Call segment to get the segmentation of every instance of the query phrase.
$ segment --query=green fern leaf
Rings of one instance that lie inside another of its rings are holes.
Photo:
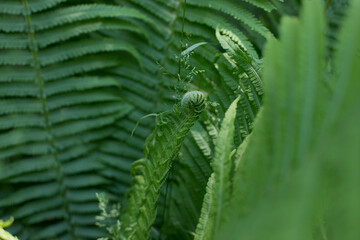
[[[5,54],[0,56],[0,97],[0,128],[4,136],[12,136],[10,145],[0,140],[4,147],[0,149],[0,164],[6,171],[0,181],[0,199],[5,199],[30,185],[39,186],[46,183],[59,182],[61,192],[66,184],[66,195],[57,193],[48,197],[43,196],[0,211],[10,215],[18,216],[13,232],[23,239],[47,238],[65,239],[92,238],[102,235],[100,230],[93,228],[89,219],[97,214],[95,192],[109,192],[118,198],[122,197],[130,183],[129,170],[132,161],[142,156],[142,145],[153,126],[152,120],[143,120],[133,138],[129,138],[133,126],[140,117],[152,112],[160,112],[173,105],[176,80],[169,75],[162,75],[156,63],[163,64],[170,74],[176,74],[180,40],[182,7],[181,1],[153,0],[112,1],[124,6],[105,5],[100,3],[80,5],[76,2],[61,0],[5,1],[0,2],[0,46]],[[185,138],[181,156],[180,172],[172,177],[175,181],[170,213],[169,226],[173,226],[171,239],[191,239],[199,217],[206,180],[210,174],[209,150],[214,144],[208,142],[216,136],[216,123],[209,121],[196,128],[199,134]],[[240,14],[232,8],[235,1],[225,0],[224,6],[200,7],[193,1],[187,4],[185,20],[186,46],[199,42],[216,42],[215,29],[219,23],[239,39],[238,44],[243,44],[253,56],[261,52],[262,46],[261,42],[267,30],[256,9],[241,1],[236,4],[244,14]],[[209,93],[211,100],[219,103],[217,111],[212,117],[221,117],[232,101],[240,94],[237,85],[239,81],[238,72],[233,73],[230,61],[222,56],[221,61],[217,62],[218,48],[211,43],[196,49],[190,60],[190,65],[206,71],[195,78],[193,84]],[[253,89],[248,78],[242,80],[244,95],[239,104],[235,126],[243,128],[243,137],[236,130],[235,143],[239,143],[251,131],[252,117],[248,109],[252,102],[246,98]],[[80,179],[75,189],[70,187],[69,179],[77,180],[75,176],[87,176],[93,181],[86,186]],[[32,139],[28,133],[35,129],[40,130],[49,129],[54,133],[44,139],[38,132]],[[44,165],[39,164],[36,159],[44,159]],[[24,169],[13,170],[24,163]],[[95,43],[103,39],[107,44]],[[262,1],[251,2],[263,2],[260,6],[270,6]],[[28,165],[34,160],[34,168]],[[161,232],[167,237],[167,229]],[[253,116],[258,111],[253,107]],[[138,68],[141,60],[143,69]],[[57,204],[51,205],[51,198]],[[17,134],[27,136],[22,139]],[[185,200],[179,204],[180,197]],[[63,209],[62,218],[59,209]],[[186,188],[191,184],[193,189]],[[212,132],[206,133],[205,128]]]
[[[38,12],[56,6],[56,5],[67,1],[68,0],[36,0],[28,3],[28,10],[32,13]],[[5,0],[0,3],[0,9],[1,9],[0,13],[11,14],[21,15],[23,12],[23,4],[19,1],[17,2],[9,0]]]
[[[323,7],[320,1],[305,1],[300,19],[284,18],[281,28],[281,41],[270,41],[266,47],[264,65],[264,75],[266,95],[263,108],[256,121],[254,131],[249,137],[247,145],[237,156],[238,168],[235,174],[233,198],[227,209],[228,217],[224,221],[222,229],[217,234],[216,239],[238,238],[257,239],[328,239],[332,238],[353,239],[360,236],[359,231],[351,228],[359,219],[359,214],[353,211],[359,190],[351,184],[357,174],[357,170],[353,170],[358,164],[356,153],[358,136],[353,133],[360,118],[355,104],[359,99],[356,89],[360,86],[356,79],[359,73],[360,59],[357,53],[360,32],[355,23],[359,17],[357,13],[360,8],[358,1],[351,1],[353,9],[348,12],[348,18],[343,24],[336,56],[336,73],[324,82],[325,48],[325,21]],[[328,92],[326,81],[334,81],[339,86]],[[335,198],[341,192],[341,198]],[[253,230],[261,227],[261,231]]]
[[[166,112],[162,113],[157,116],[157,124],[155,129],[152,134],[148,137],[144,148],[145,158],[138,160],[133,163],[131,170],[134,177],[129,194],[127,207],[122,215],[121,220],[125,238],[130,239],[148,239],[150,236],[150,229],[155,220],[157,211],[157,203],[160,195],[160,191],[168,175],[173,162],[180,150],[181,145],[187,133],[198,118],[199,114],[203,110],[205,102],[205,98],[204,94],[196,92],[190,92],[184,96],[180,106],[175,106],[174,111]]]
[[[211,8],[225,13],[231,16],[235,19],[240,21],[247,25],[249,28],[257,32],[264,37],[267,38],[272,36],[272,33],[261,23],[259,19],[255,18],[255,16],[250,12],[243,8],[238,4],[232,1],[221,1],[221,2],[214,0],[203,0],[199,1],[193,0],[188,0],[187,3],[198,6]]]
[[[120,83],[115,75],[104,70],[121,64],[125,58],[135,65],[141,65],[143,58],[133,44],[127,41],[102,34],[102,32],[111,29],[143,36],[147,35],[138,23],[143,21],[149,24],[154,24],[151,20],[135,9],[101,4],[80,5],[62,0],[42,0],[30,1],[24,0],[19,2],[9,1],[1,1],[0,6],[1,30],[0,45],[4,53],[0,58],[0,80],[2,87],[0,91],[1,134],[0,139],[0,170],[1,214],[15,215],[17,219],[14,228],[15,233],[22,239],[65,239],[88,238],[91,232],[95,234],[91,238],[102,235],[100,230],[91,231],[98,210],[94,207],[86,211],[78,211],[73,207],[77,204],[96,205],[95,192],[101,192],[100,188],[107,188],[114,175],[104,171],[102,148],[106,150],[111,144],[107,142],[115,131],[115,123],[129,114],[134,107],[122,99],[120,92]],[[129,184],[129,176],[122,174],[122,188]],[[23,229],[24,224],[30,231],[30,235]],[[121,158],[118,162],[129,162]]]
[[[15,237],[8,232],[3,229],[7,227],[8,227],[13,223],[14,219],[12,218],[8,219],[10,220],[4,221],[0,220],[0,239],[5,240],[19,240],[17,239],[19,238]]]
[[[247,2],[248,2],[248,3],[261,8],[265,10],[265,11],[269,11],[269,12],[275,9],[274,5],[270,2],[272,1],[264,0],[241,0]]]
[[[236,106],[239,99],[238,97],[230,106],[225,115],[225,117],[221,125],[221,128],[215,144],[215,151],[214,158],[212,162],[213,173],[210,177],[207,186],[207,191],[205,195],[198,226],[195,234],[195,239],[212,239],[215,232],[219,229],[220,221],[224,216],[222,211],[226,205],[230,200],[231,179],[230,178],[232,170],[231,153],[233,149],[234,121],[236,114]]]

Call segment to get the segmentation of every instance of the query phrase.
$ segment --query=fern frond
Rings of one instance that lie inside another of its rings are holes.
[[[251,29],[255,31],[261,35],[265,38],[271,37],[272,33],[262,24],[260,20],[255,17],[252,13],[241,7],[242,6],[233,1],[224,1],[220,2],[215,0],[204,0],[198,1],[194,0],[190,0],[186,2],[192,5],[203,7],[206,7],[220,11],[225,13],[231,16],[235,19],[240,21],[245,24]]]
[[[1,173],[0,184],[1,199],[0,205],[5,214],[17,216],[14,233],[22,239],[71,239],[101,236],[102,230],[92,230],[97,213],[96,202],[95,192],[112,191],[109,186],[114,174],[104,171],[105,164],[101,158],[105,156],[101,148],[106,150],[115,148],[111,144],[112,136],[115,131],[115,123],[130,113],[134,107],[123,100],[120,85],[116,75],[104,70],[121,65],[124,59],[141,66],[143,58],[131,42],[103,35],[102,32],[110,29],[142,37],[147,35],[140,26],[139,22],[154,23],[149,18],[135,9],[102,4],[90,4],[80,5],[62,0],[45,1],[41,0],[31,1],[24,0],[19,2],[9,1],[1,1],[0,6],[1,30],[0,45],[4,53],[0,58],[0,80],[2,87],[0,91],[0,113],[1,117],[0,154]],[[129,183],[127,175],[122,175],[122,188]],[[73,207],[82,204],[90,207],[79,211]],[[123,195],[126,190],[116,192]],[[30,233],[24,230],[25,224]]]
[[[8,227],[13,223],[14,219],[12,218],[8,219],[10,220],[4,221],[0,220],[0,239],[5,240],[19,240],[17,239],[19,238],[15,237],[8,232],[3,229]]]
[[[124,30],[136,33],[142,35],[146,38],[148,37],[141,27],[133,23],[116,18],[95,18],[84,21],[76,22],[70,24],[61,25],[57,27],[49,29],[46,31],[42,31],[38,33],[38,44],[40,48],[46,47],[51,44],[53,44],[64,41],[79,36],[103,30]]]
[[[219,24],[224,28],[228,29],[237,35],[241,42],[245,50],[249,52],[252,56],[257,56],[257,54],[252,44],[245,35],[234,26],[226,21],[222,16],[218,15],[214,12],[205,9],[199,8],[194,8],[196,7],[188,9],[188,14],[189,12],[187,19],[191,21],[206,25],[214,29],[215,30]]]
[[[121,7],[102,4],[91,4],[85,5],[78,5],[71,7],[64,8],[60,8],[50,12],[46,12],[39,14],[35,15],[32,21],[33,26],[35,30],[42,30],[62,25],[69,23],[92,19],[97,18],[118,18],[122,19],[127,18],[132,18],[139,19],[148,23],[152,23],[152,21],[144,15],[135,9],[131,8]]]
[[[157,204],[160,194],[161,188],[168,175],[173,162],[177,155],[184,139],[190,128],[198,118],[199,114],[203,110],[205,102],[204,95],[202,94],[197,98],[190,98],[190,95],[184,95],[182,106],[176,106],[173,111],[162,113],[157,116],[157,124],[155,129],[151,135],[147,138],[144,148],[145,157],[134,162],[131,170],[134,177],[129,193],[128,202],[125,211],[121,216],[121,220],[124,230],[123,235],[128,239],[148,239],[150,236],[150,230],[155,220],[157,212]],[[191,92],[187,94],[198,94],[195,92]]]
[[[355,23],[359,18],[357,12],[360,8],[358,1],[351,1],[353,9],[348,12],[348,18],[343,24],[335,61],[336,73],[327,80],[324,69],[326,46],[325,39],[325,21],[323,7],[320,1],[305,1],[300,19],[286,17],[281,26],[281,41],[271,40],[266,47],[263,74],[266,92],[264,105],[256,121],[254,131],[249,137],[247,145],[236,155],[238,167],[234,177],[234,193],[227,210],[228,216],[215,239],[241,238],[262,239],[315,239],[334,238],[352,239],[360,236],[360,232],[351,228],[359,219],[359,213],[354,213],[355,204],[358,200],[359,190],[352,184],[359,171],[353,170],[358,164],[356,153],[358,136],[352,132],[360,119],[355,102],[360,99],[355,89],[359,87],[358,77],[360,64],[357,41],[359,40],[360,32]],[[331,92],[327,91],[326,81],[336,81],[337,87]],[[342,191],[341,198],[334,197]],[[260,227],[262,231],[253,231]]]
[[[219,229],[221,219],[224,218],[223,210],[230,200],[231,179],[233,164],[231,161],[231,157],[233,148],[234,122],[236,114],[236,106],[239,99],[238,97],[230,106],[221,125],[221,128],[215,144],[215,149],[214,158],[211,163],[213,173],[210,177],[207,186],[207,191],[204,198],[203,205],[196,232],[195,239],[212,239],[214,235]]]
[[[259,7],[265,10],[266,11],[270,12],[271,11],[276,8],[275,7],[271,2],[272,1],[262,0],[241,0],[244,1],[257,7]]]
[[[139,65],[141,65],[141,58],[139,54],[135,48],[129,43],[122,41],[112,39],[102,38],[96,38],[92,39],[85,39],[81,41],[73,42],[75,41],[65,44],[59,44],[55,47],[45,49],[39,53],[39,61],[41,66],[45,66],[56,63],[65,61],[74,58],[83,56],[89,54],[101,52],[105,52],[126,51],[130,53],[134,57],[138,60]]]
[[[45,10],[49,8],[53,7],[59,4],[68,1],[66,0],[36,0],[28,3],[28,9],[30,13],[34,13]],[[0,3],[0,13],[9,14],[20,15],[23,13],[24,9],[23,10],[23,5],[20,1],[16,2],[9,0],[5,0]]]
[[[163,20],[164,22],[169,23],[173,22],[176,16],[172,13],[165,7],[164,8],[163,4],[159,4],[154,1],[138,0],[129,0],[132,2],[145,9],[153,14],[157,17]]]
[[[14,1],[4,1],[0,2],[0,47],[4,53],[0,58],[0,97],[0,128],[4,136],[12,136],[8,145],[1,137],[0,163],[9,173],[1,178],[0,196],[2,200],[31,185],[38,186],[48,183],[57,183],[60,190],[48,197],[42,195],[21,205],[3,207],[6,214],[18,216],[14,229],[22,239],[51,238],[61,239],[92,238],[103,235],[91,225],[91,216],[97,216],[95,192],[108,192],[121,199],[130,181],[128,173],[132,161],[142,156],[141,146],[155,123],[150,119],[141,122],[133,138],[129,138],[131,130],[140,117],[153,112],[161,112],[173,105],[176,95],[173,90],[176,83],[178,56],[180,51],[181,19],[183,3],[173,0],[145,0],[113,1],[122,6],[108,5],[110,1],[100,1],[96,4],[81,4],[77,1],[54,0]],[[210,174],[209,162],[211,157],[209,150],[216,135],[216,124],[209,119],[196,128],[197,134],[186,139],[181,156],[181,171],[174,174],[175,183],[180,186],[174,188],[173,194],[170,226],[180,229],[171,239],[191,239],[200,211],[206,180]],[[233,73],[230,59],[226,59],[213,43],[196,49],[188,64],[204,71],[193,79],[191,87],[205,90],[212,100],[219,103],[214,118],[221,118],[232,101],[242,94],[237,114],[235,140],[237,145],[249,134],[257,108],[253,107],[252,115],[248,108],[254,103],[252,96],[256,91],[247,72],[245,77],[242,69]],[[185,46],[203,41],[217,43],[215,31],[219,23],[237,38],[237,42],[254,59],[261,53],[262,42],[268,30],[257,9],[242,1],[224,0],[223,7],[212,1],[216,5],[204,7],[202,2],[188,1],[185,19]],[[248,3],[269,10],[273,7],[267,2],[254,0]],[[163,76],[157,64],[165,67],[169,74]],[[75,188],[71,188],[68,179],[78,181]],[[87,177],[93,181],[86,186],[82,177]],[[23,164],[25,169],[17,171],[13,169]],[[235,87],[241,83],[243,93]],[[37,132],[33,137],[29,134],[33,129]],[[186,77],[187,69],[179,76]],[[44,164],[39,163],[36,159],[44,159]],[[28,166],[34,161],[34,168]],[[179,203],[179,196],[185,200]],[[44,222],[51,222],[45,228]],[[240,127],[244,133],[238,134]],[[166,229],[161,233],[168,235]],[[191,184],[195,189],[187,188]],[[52,205],[50,198],[56,203]]]

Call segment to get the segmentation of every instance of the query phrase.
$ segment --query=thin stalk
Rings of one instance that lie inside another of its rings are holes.
[[[180,43],[180,51],[178,65],[178,76],[180,79],[181,69],[181,58],[182,60],[181,54],[183,50],[183,43],[184,27],[185,18],[186,8],[186,0],[184,0],[184,7],[182,21],[182,27]]]
[[[167,183],[166,182],[165,199],[165,203],[163,211],[163,219],[162,224],[164,224],[167,216],[168,214],[168,208],[170,204],[171,198],[172,187],[168,185],[172,184],[169,182],[172,171],[172,169],[170,169],[169,177]],[[182,58],[181,53],[183,52],[183,48],[184,28],[185,23],[186,5],[186,0],[184,0],[184,6],[182,20],[181,38],[180,41],[180,52],[178,62],[178,81],[182,80],[181,79],[181,64]],[[160,239],[162,239],[162,231],[160,231]],[[170,196],[167,195],[169,194]]]

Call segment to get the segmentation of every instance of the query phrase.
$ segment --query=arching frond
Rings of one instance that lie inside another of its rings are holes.
[[[223,211],[230,201],[232,184],[231,178],[234,165],[231,159],[233,149],[234,123],[236,112],[236,106],[239,99],[238,97],[230,106],[225,115],[223,122],[222,122],[220,131],[215,143],[215,150],[214,157],[211,164],[213,172],[208,181],[202,209],[201,213],[195,234],[195,240],[206,239],[212,239],[219,228],[221,222],[224,217],[224,213]]]
[[[200,92],[190,92],[183,97],[181,106],[175,106],[175,110],[162,113],[157,116],[157,124],[151,135],[146,139],[146,143],[144,147],[144,158],[137,160],[132,164],[131,171],[134,177],[132,181],[132,185],[129,192],[127,205],[125,210],[121,216],[121,220],[124,238],[129,239],[149,239],[150,235],[150,230],[155,221],[157,213],[157,203],[159,199],[162,187],[168,176],[174,160],[177,156],[180,150],[183,141],[192,126],[198,118],[205,105],[205,96]]]

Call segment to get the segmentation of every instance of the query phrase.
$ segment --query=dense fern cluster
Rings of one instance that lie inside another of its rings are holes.
[[[351,229],[359,216],[348,211],[347,205],[355,208],[356,191],[346,185],[357,178],[353,167],[356,153],[353,132],[342,129],[341,121],[353,127],[358,119],[358,112],[354,107],[359,67],[359,49],[355,47],[359,37],[356,11],[360,11],[358,1],[336,0],[330,1],[288,0],[119,0],[0,0],[0,219],[13,216],[16,222],[7,230],[21,239],[92,239],[106,236],[106,231],[94,225],[99,212],[96,194],[101,192],[109,196],[107,201],[101,193],[101,221],[109,217],[105,203],[121,203],[121,209],[113,212],[120,219],[107,229],[113,239],[207,239],[231,239],[237,236],[247,239],[327,239],[326,233],[341,239],[359,239]],[[324,201],[334,207],[325,214],[327,207],[319,204],[327,193],[330,199],[344,194],[344,203]],[[284,14],[298,15],[303,6],[300,18],[285,18],[280,28],[280,19]],[[336,215],[350,226],[337,227]],[[333,190],[324,191],[332,180],[331,176],[336,176]],[[348,141],[331,140],[331,134],[343,136]],[[348,158],[340,167],[335,158]],[[325,152],[326,147],[341,150]],[[143,118],[149,115],[157,118]]]
[[[129,173],[130,163],[142,156],[142,145],[153,123],[149,120],[142,121],[135,135],[129,139],[131,129],[136,121],[147,113],[163,110],[174,102],[172,89],[178,79],[171,77],[177,74],[178,57],[180,50],[181,17],[185,6],[182,1],[118,1],[95,4],[83,1],[50,0],[0,1],[0,47],[3,52],[0,57],[1,86],[0,91],[0,129],[1,198],[0,203],[3,215],[12,215],[17,219],[12,231],[21,238],[41,239],[50,237],[63,238],[93,237],[101,233],[92,226],[97,209],[95,192],[105,191],[118,197],[122,195],[130,182]],[[222,4],[216,1],[188,1],[186,5],[184,46],[201,41],[216,42],[215,31],[219,24],[230,37],[234,37],[252,57],[257,58],[259,46],[249,40],[246,32],[255,32],[260,36],[271,36],[270,32],[247,8],[247,1],[226,1]],[[246,76],[239,79],[240,69],[235,75],[231,72],[232,67],[222,56],[219,61],[215,56],[219,50],[217,46],[206,45],[198,49],[187,64],[206,71],[200,76],[196,76],[192,83],[212,94],[211,100],[220,103],[220,116],[237,93],[234,85],[230,87],[230,82],[245,81],[244,95],[250,86]],[[195,228],[202,200],[203,188],[210,173],[209,163],[204,151],[208,143],[202,138],[209,139],[206,131],[202,130],[185,141],[184,164],[201,166],[201,172],[191,167],[178,176],[197,185],[194,195],[186,186],[186,181],[180,189],[174,188],[174,201],[179,191],[186,191],[187,200],[184,206],[176,206],[190,210],[191,221],[185,216],[181,222],[192,222],[188,229]],[[259,1],[248,2],[269,11],[274,8],[270,4]],[[202,126],[198,124],[197,129],[217,129],[209,118]],[[164,76],[157,64],[162,65],[170,74]],[[228,64],[226,72],[217,64]],[[185,69],[179,78],[184,78],[189,73]],[[213,86],[208,84],[210,80],[214,82]],[[189,209],[189,204],[197,207]],[[228,79],[224,84],[222,79]]]
[[[185,140],[180,161],[176,162],[174,171],[181,169],[178,173],[171,177],[172,183],[171,197],[163,230],[173,239],[191,239],[196,226],[199,215],[206,182],[211,172],[209,161],[212,154],[208,151],[213,144],[211,138],[216,138],[217,126],[217,118],[222,116],[229,105],[239,94],[243,95],[236,123],[237,130],[242,129],[240,135],[238,130],[236,140],[238,144],[252,131],[252,123],[261,103],[262,88],[259,73],[260,63],[256,49],[261,48],[257,41],[250,42],[248,37],[253,36],[264,41],[265,35],[271,38],[272,34],[249,10],[249,5],[242,1],[186,1],[186,5],[181,1],[132,1],[125,2],[124,6],[140,8],[159,25],[163,26],[158,35],[163,35],[168,38],[164,46],[158,50],[158,54],[153,54],[154,48],[151,48],[152,54],[147,54],[165,68],[166,72],[153,77],[160,78],[157,94],[158,99],[163,99],[156,109],[160,112],[166,106],[173,104],[176,91],[169,92],[169,88],[176,90],[173,86],[177,86],[178,79],[183,80],[192,72],[186,68],[187,64],[201,71],[193,79],[189,85],[207,92],[211,101],[219,104],[216,108],[216,113],[207,112],[204,117],[204,122],[196,125],[190,137]],[[215,45],[210,43],[220,43],[215,33],[218,26],[221,30],[221,35],[225,37],[236,47],[236,51],[245,53],[240,57],[231,60],[231,53],[228,54],[229,58],[221,53],[220,44]],[[179,76],[178,68],[179,52],[185,48],[204,41],[208,43],[197,47],[187,60],[186,56],[182,58],[182,71]],[[151,42],[160,41],[152,35],[158,29],[154,27],[148,30]],[[182,20],[184,7],[186,7],[184,18],[184,41],[181,40],[182,30]],[[270,4],[259,4],[265,9],[271,11]],[[197,187],[188,188],[189,184]],[[144,48],[138,51],[149,51]],[[156,56],[164,56],[158,60]],[[179,46],[182,41],[183,48]],[[207,130],[213,129],[209,134]],[[241,81],[242,87],[238,88]],[[243,26],[240,30],[238,26]],[[238,49],[239,44],[242,48]],[[159,224],[163,223],[160,219]]]

